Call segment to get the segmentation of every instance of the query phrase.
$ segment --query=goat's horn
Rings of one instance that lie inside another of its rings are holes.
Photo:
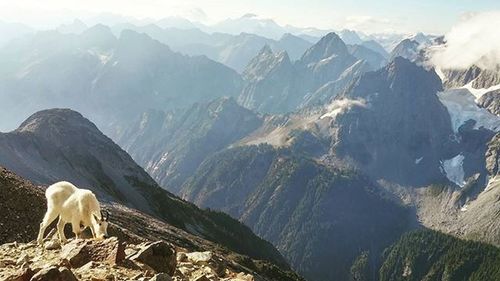
[[[106,210],[105,209],[105,213],[106,217],[105,220],[108,221],[109,219],[110,213]]]

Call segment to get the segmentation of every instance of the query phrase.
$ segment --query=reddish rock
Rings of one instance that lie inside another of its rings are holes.
[[[99,262],[104,262],[111,265],[120,264],[125,258],[125,245],[116,238],[114,237],[108,239],[99,241],[95,240],[74,240],[62,247],[61,254],[61,258],[67,260],[71,266],[71,267],[76,268],[80,267],[92,261]]]
[[[68,268],[62,268],[60,269],[55,266],[51,266],[53,267],[49,267],[42,269],[33,276],[30,280],[31,281],[77,281],[76,277],[73,274]]]

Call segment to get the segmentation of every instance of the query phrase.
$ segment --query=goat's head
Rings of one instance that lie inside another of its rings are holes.
[[[108,237],[107,229],[108,225],[109,217],[109,212],[107,211],[101,211],[101,219],[97,218],[94,214],[95,220],[94,229],[95,233],[95,237],[98,239],[103,239]]]

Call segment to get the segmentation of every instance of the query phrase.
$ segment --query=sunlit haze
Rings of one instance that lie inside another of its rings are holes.
[[[147,23],[167,17],[180,17],[206,24],[212,24],[230,18],[237,18],[249,13],[257,15],[261,18],[272,19],[281,25],[291,25],[301,27],[314,27],[324,29],[353,29],[368,33],[395,32],[407,33],[421,31],[428,33],[439,34],[445,33],[464,14],[491,10],[500,8],[499,2],[495,0],[470,1],[466,0],[448,1],[434,1],[430,0],[418,1],[403,0],[398,1],[392,0],[371,1],[367,0],[345,1],[329,1],[325,0],[309,1],[302,0],[288,1],[284,0],[270,1],[259,0],[253,1],[214,0],[207,1],[137,0],[126,1],[114,0],[47,0],[43,1],[31,0],[21,0],[13,1],[1,0],[0,5],[0,20],[8,22],[20,22],[36,28],[51,28],[60,24],[70,22],[77,18],[91,24],[95,21],[112,21],[111,18],[118,15],[136,19]]]

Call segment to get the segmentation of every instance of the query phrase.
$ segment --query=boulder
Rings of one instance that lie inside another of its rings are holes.
[[[157,272],[161,273],[161,272],[169,274],[170,276],[174,274],[177,265],[176,254],[175,248],[170,244],[163,241],[159,241],[157,242],[144,244],[138,252],[129,259],[140,262],[150,267]]]
[[[80,267],[92,261],[99,262],[104,262],[110,265],[120,264],[125,258],[125,245],[115,237],[113,237],[108,239],[99,241],[97,240],[85,240],[77,239],[70,242],[63,246],[61,252],[61,258],[68,261],[72,268],[76,268]]]

